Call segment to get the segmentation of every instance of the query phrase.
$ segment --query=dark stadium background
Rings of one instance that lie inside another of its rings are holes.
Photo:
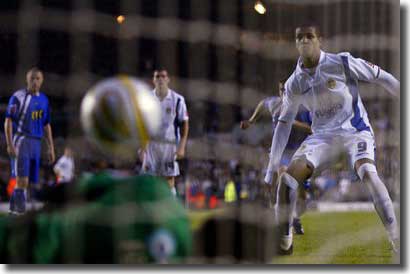
[[[266,96],[277,95],[276,82],[292,73],[295,63],[295,54],[270,58],[263,54],[260,45],[254,52],[243,46],[250,33],[258,33],[257,41],[267,41],[271,43],[292,43],[294,26],[306,20],[315,20],[322,26],[325,39],[340,37],[355,39],[362,36],[377,35],[394,39],[399,35],[394,17],[400,1],[305,1],[303,5],[288,1],[264,1],[268,11],[265,15],[258,14],[253,10],[254,1],[238,0],[165,0],[109,1],[105,0],[73,1],[44,0],[40,1],[15,1],[0,1],[0,88],[1,142],[0,153],[2,161],[1,180],[7,180],[8,172],[3,124],[6,105],[11,93],[25,85],[25,72],[32,66],[38,66],[45,71],[44,91],[49,97],[52,108],[52,125],[57,147],[57,157],[61,156],[63,144],[69,139],[81,153],[77,155],[78,167],[84,169],[99,155],[91,150],[83,150],[82,133],[78,119],[81,99],[87,89],[98,80],[121,73],[133,75],[150,82],[152,70],[158,66],[167,67],[171,76],[171,87],[185,96],[190,116],[188,159],[184,161],[184,176],[191,174],[199,180],[223,178],[215,169],[219,169],[240,181],[253,180],[259,182],[264,161],[256,163],[255,159],[266,157],[271,138],[269,118],[265,119],[262,128],[263,136],[245,136],[237,132],[240,119],[247,118],[258,101]],[[388,96],[374,96],[372,88],[365,89],[364,100],[378,139],[381,143],[378,147],[378,164],[380,171],[393,195],[398,195],[396,180],[401,175],[396,172],[400,164],[399,143],[396,136],[399,131],[398,110]],[[238,32],[237,43],[214,42],[218,37],[212,26],[208,41],[202,40],[195,42],[174,38],[165,39],[144,33],[128,36],[121,32],[132,15],[154,20],[164,18],[177,20],[177,37],[183,37],[188,25],[197,21],[205,22],[215,26],[233,26]],[[380,44],[378,39],[363,44],[362,48],[346,48],[341,44],[337,51],[346,51],[379,65],[399,78],[398,74],[400,51],[399,46]],[[226,98],[219,93],[224,92],[210,84],[201,91],[190,89],[189,81],[204,81],[208,83],[228,83],[234,91]],[[75,28],[76,24],[87,24],[89,18],[83,18],[81,22],[73,22],[70,18],[75,12],[85,12],[98,15],[90,28]],[[123,24],[118,24],[115,18],[122,13],[127,18]],[[227,143],[228,149],[221,152],[217,144]],[[197,150],[198,144],[206,144],[206,151]],[[243,152],[254,157],[244,159]],[[247,88],[257,93],[246,93]],[[219,186],[215,184],[214,191],[218,191]],[[85,76],[76,79],[71,76]]]

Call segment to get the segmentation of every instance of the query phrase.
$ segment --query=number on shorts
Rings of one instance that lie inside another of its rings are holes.
[[[166,170],[173,170],[174,168],[174,162],[166,162],[165,165]]]
[[[367,147],[367,143],[365,142],[359,142],[357,146],[358,146],[358,152],[362,152],[366,151]]]

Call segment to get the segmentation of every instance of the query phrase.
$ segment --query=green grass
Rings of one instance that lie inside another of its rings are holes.
[[[387,264],[398,263],[398,258],[395,258],[391,252],[384,228],[375,212],[357,212],[329,213],[309,212],[302,217],[302,221],[305,231],[305,235],[294,235],[294,253],[290,256],[282,256],[273,258],[272,263],[275,264]],[[196,229],[210,216],[217,213],[210,211],[205,211],[201,212],[191,212],[190,216],[192,228]]]
[[[302,220],[305,230],[305,235],[295,235],[294,240],[294,254],[291,256],[284,256],[273,259],[273,263],[282,264],[389,264],[394,262],[385,231],[375,212],[344,212],[342,213],[309,213],[303,216]]]

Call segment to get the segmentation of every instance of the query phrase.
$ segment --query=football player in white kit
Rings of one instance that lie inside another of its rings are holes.
[[[278,85],[279,91],[279,96],[274,96],[268,97],[260,101],[251,116],[248,120],[242,120],[240,123],[240,128],[245,130],[248,128],[258,120],[264,110],[266,110],[270,113],[274,126],[277,122],[277,116],[279,115],[282,102],[285,80],[281,80]],[[311,133],[310,124],[310,119],[303,119],[299,120],[297,119],[293,122],[293,126],[302,131],[306,132],[310,134]]]
[[[53,168],[53,170],[57,178],[57,183],[67,183],[72,182],[75,174],[75,164],[72,149],[68,146],[66,146],[64,150],[64,154],[60,157],[56,163]]]
[[[352,56],[348,53],[331,54],[321,50],[321,39],[318,27],[313,23],[296,28],[296,47],[300,56],[295,70],[285,84],[285,94],[279,121],[273,136],[269,165],[270,172],[266,174],[265,182],[270,184],[280,164],[280,160],[290,134],[291,126],[300,104],[304,105],[312,114],[312,134],[304,141],[293,157],[290,165],[286,172],[281,174],[279,180],[277,215],[280,236],[278,250],[279,254],[291,254],[293,250],[293,242],[291,227],[298,189],[303,189],[299,186],[311,176],[314,170],[328,161],[336,146],[349,155],[351,165],[370,192],[376,210],[387,232],[393,251],[398,252],[399,236],[398,226],[392,201],[384,184],[379,177],[375,164],[375,144],[373,132],[368,119],[366,111],[358,92],[358,80],[377,84],[383,87],[390,93],[398,97],[400,92],[400,82],[390,74],[379,67],[363,60]]]
[[[274,129],[278,121],[283,97],[284,87],[286,80],[279,80],[278,86],[279,92],[279,96],[274,96],[268,97],[260,101],[249,119],[240,121],[240,128],[244,130],[248,129],[253,124],[257,121],[263,112],[267,112],[271,115]],[[286,170],[287,166],[290,164],[290,160],[292,156],[301,143],[311,131],[310,124],[311,126],[311,115],[304,107],[300,108],[296,117],[293,123],[293,128],[305,134],[304,139],[298,138],[295,140],[289,140],[285,155],[282,155],[278,171],[279,175]],[[295,216],[293,222],[294,233],[304,235],[304,230],[300,218],[300,217],[306,210],[305,194],[300,192],[300,199],[296,210],[295,211]],[[269,201],[269,205],[273,204],[276,197],[271,194],[274,193],[277,186],[276,181],[269,185],[265,184],[265,189],[263,190],[265,195]],[[307,190],[310,186],[310,182],[306,181],[303,185]]]
[[[180,174],[179,166],[176,160],[181,159],[185,156],[185,151],[188,135],[189,128],[188,119],[189,119],[186,105],[184,97],[172,90],[168,86],[170,81],[167,70],[162,68],[154,71],[153,76],[153,81],[155,88],[153,91],[159,100],[162,108],[162,123],[159,132],[142,152],[143,163],[142,166],[142,172],[162,177],[166,179],[174,195],[176,195],[175,182],[175,177]]]

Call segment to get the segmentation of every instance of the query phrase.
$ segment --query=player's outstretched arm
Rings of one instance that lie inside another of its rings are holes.
[[[269,156],[269,162],[265,178],[265,183],[271,184],[274,174],[278,171],[280,163],[281,158],[289,138],[292,126],[295,120],[299,107],[301,103],[301,97],[299,96],[297,83],[291,76],[285,84],[285,91],[280,105],[281,111],[274,133],[272,140],[271,148]]]
[[[182,159],[185,155],[185,150],[188,136],[189,128],[189,124],[188,120],[184,120],[186,121],[183,121],[181,129],[181,139],[177,149],[176,158],[178,159]]]
[[[375,81],[376,84],[378,84],[388,91],[390,94],[397,98],[400,98],[400,83],[394,76],[380,68],[379,74]]]
[[[247,120],[245,120],[241,121],[240,126],[241,129],[245,130],[248,128],[259,119],[264,109],[264,100],[261,100],[258,104],[250,118]]]
[[[48,151],[49,161],[50,163],[54,163],[55,159],[54,145],[53,142],[52,131],[51,126],[50,124],[46,124],[44,127],[45,134],[47,146],[48,146]]]
[[[12,122],[11,118],[5,118],[5,122],[4,126],[6,138],[7,150],[9,156],[13,158],[16,157],[16,153],[12,140]]]
[[[342,53],[344,60],[348,60],[348,66],[350,70],[355,76],[359,80],[373,83],[377,84],[381,86],[385,89],[392,95],[397,98],[401,97],[400,96],[400,82],[392,75],[378,66],[360,58],[353,58],[350,54],[346,53]]]
[[[274,134],[272,140],[271,148],[269,156],[269,162],[266,174],[264,181],[268,184],[272,184],[273,179],[276,172],[278,171],[282,155],[288,141],[290,134],[293,120],[289,122],[280,120],[279,121],[275,129]]]

